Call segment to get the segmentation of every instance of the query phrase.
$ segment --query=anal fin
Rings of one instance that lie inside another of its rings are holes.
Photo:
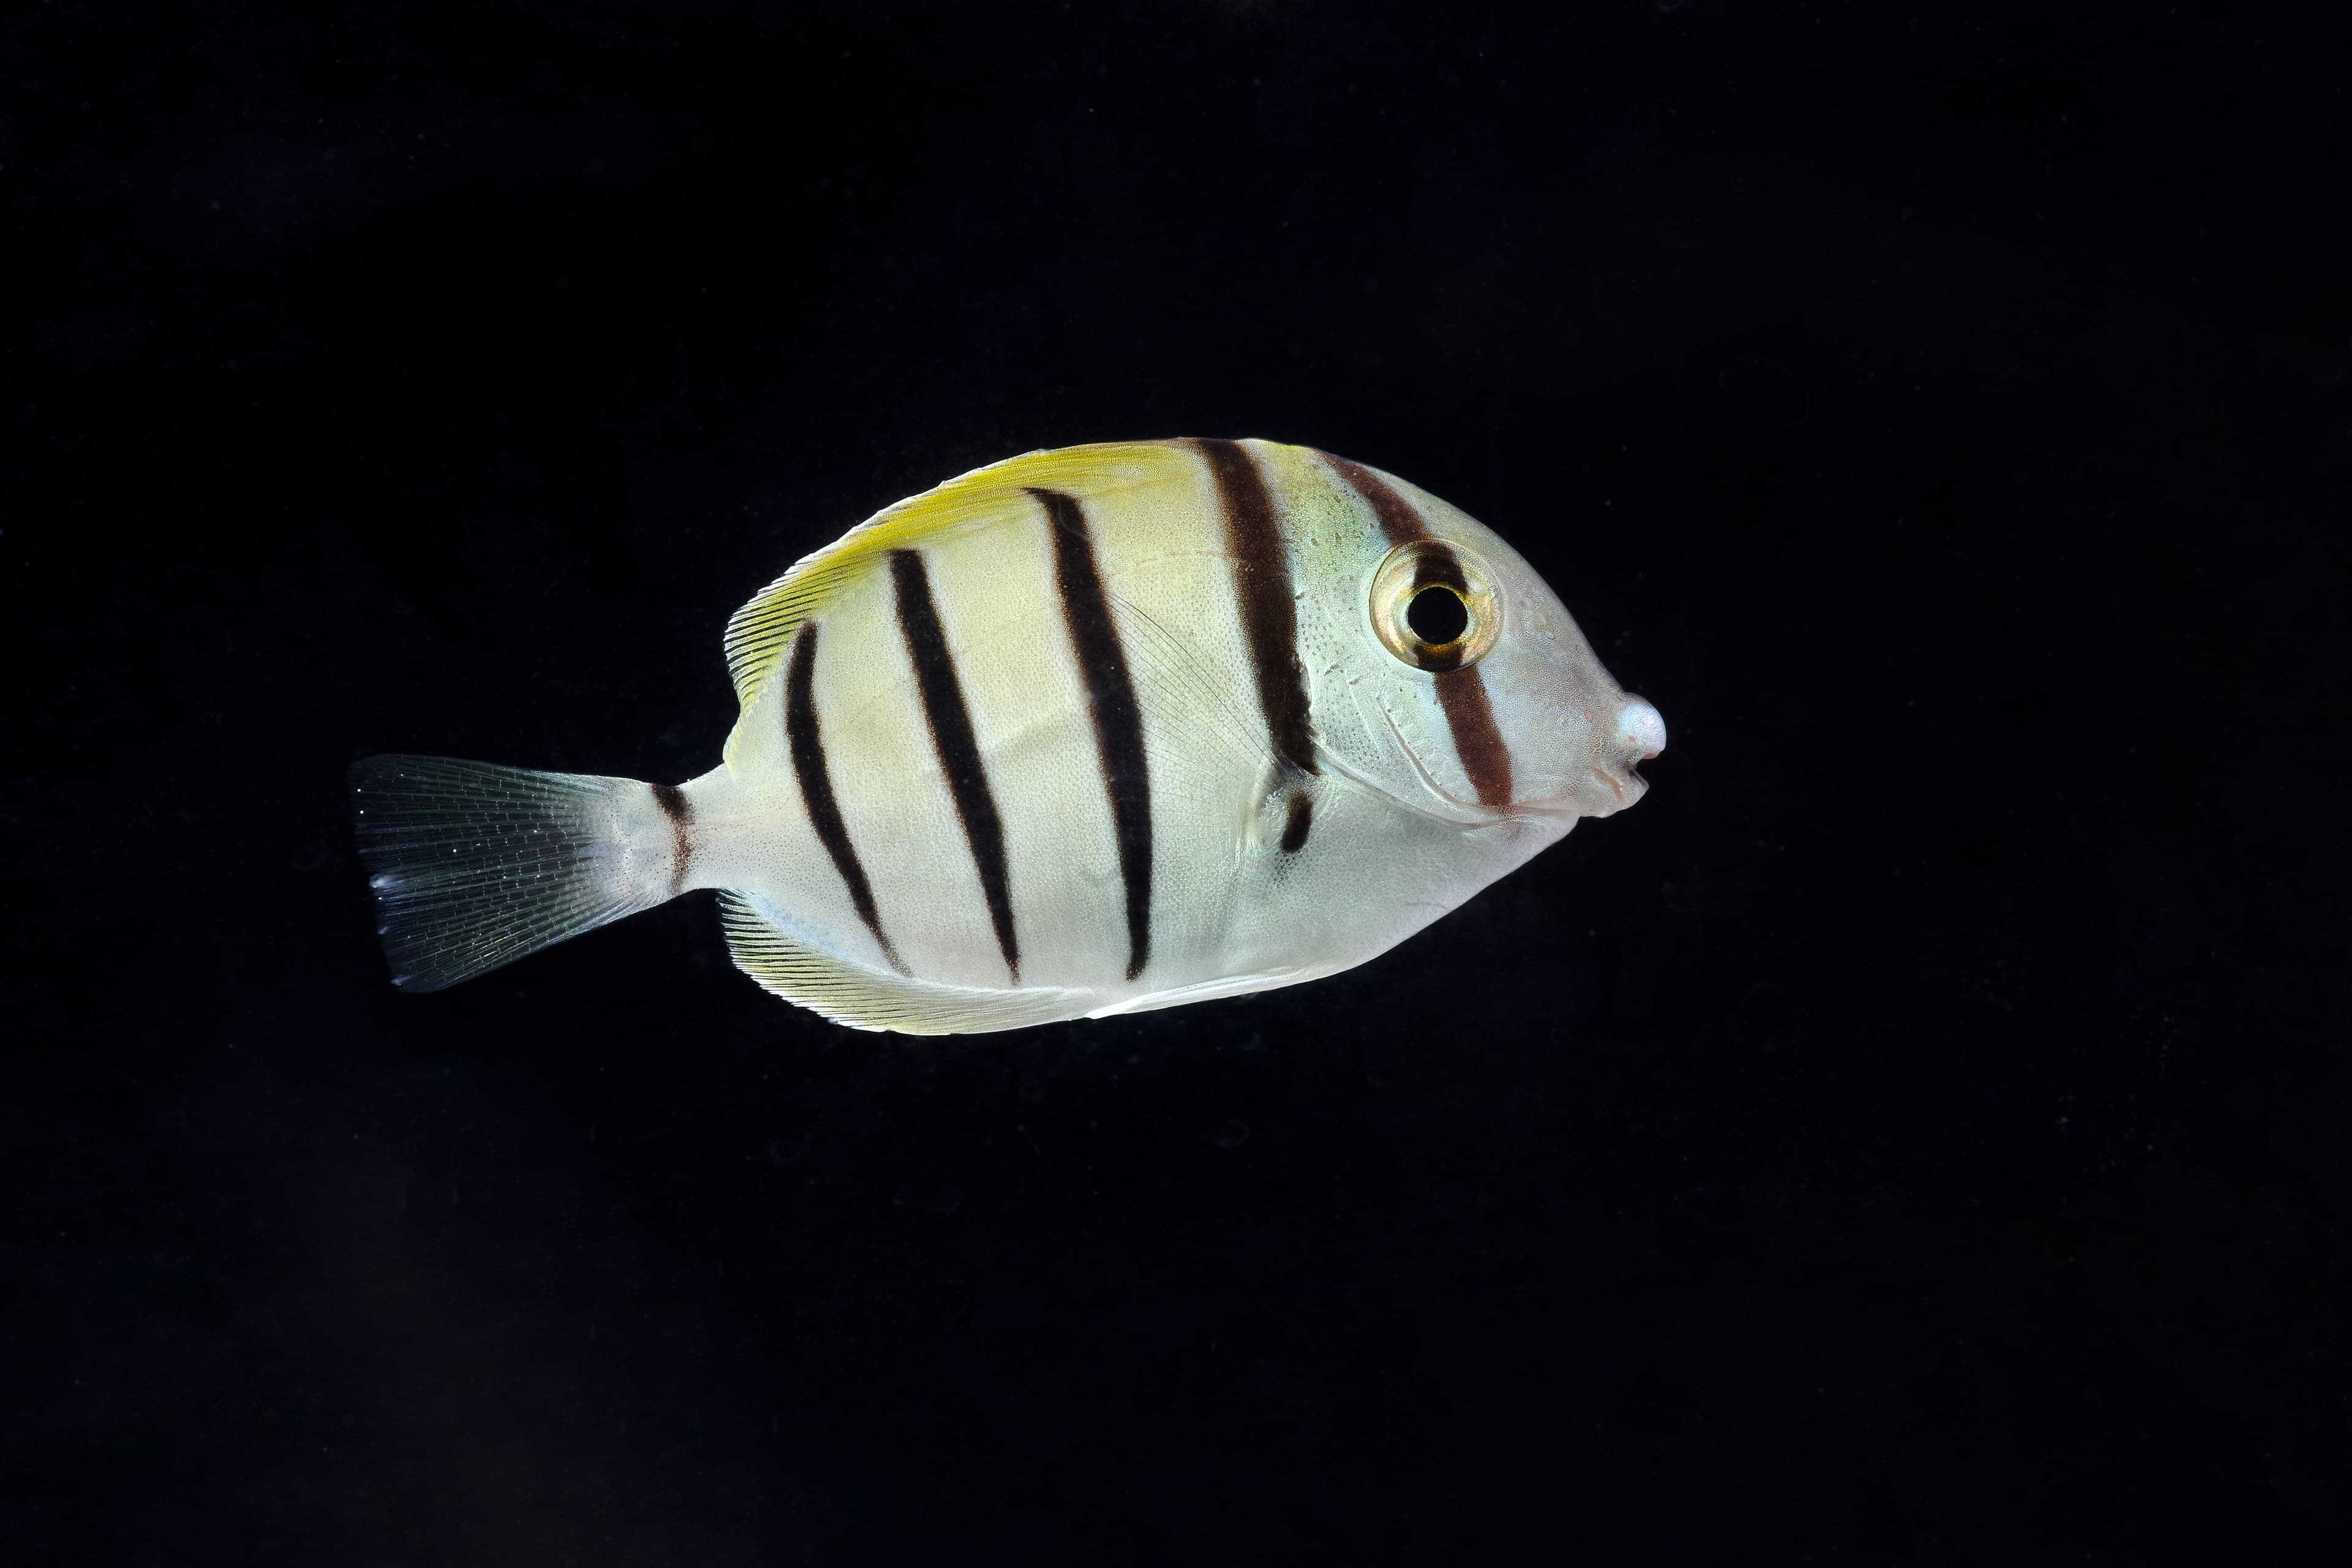
[[[730,890],[720,893],[720,915],[733,962],[767,991],[848,1027],[929,1035],[994,1032],[1084,1016],[1102,1000],[1098,992],[1077,988],[1041,987],[998,989],[946,985],[872,969],[817,950],[779,927],[743,895]]]

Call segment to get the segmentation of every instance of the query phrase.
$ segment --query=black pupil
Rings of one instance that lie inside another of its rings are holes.
[[[1458,641],[1468,628],[1468,608],[1457,593],[1444,585],[1431,585],[1419,590],[1407,605],[1405,620],[1414,637],[1425,645],[1440,647]]]

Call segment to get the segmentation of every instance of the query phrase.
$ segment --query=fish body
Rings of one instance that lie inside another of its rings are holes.
[[[740,710],[719,767],[678,786],[408,757],[372,758],[353,769],[360,826],[396,982],[431,990],[692,889],[717,889],[734,960],[767,989],[854,1027],[967,1033],[1155,1008],[1315,979],[1380,954],[1563,836],[1580,816],[1612,815],[1643,793],[1635,765],[1665,743],[1657,710],[1616,688],[1549,587],[1495,533],[1449,505],[1380,471],[1307,449],[1260,441],[1172,440],[1041,451],[980,469],[886,510],[796,565],[735,614],[725,644]]]

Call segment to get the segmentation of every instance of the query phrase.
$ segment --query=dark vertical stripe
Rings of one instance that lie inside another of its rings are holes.
[[[1481,671],[1475,667],[1436,674],[1436,689],[1460,759],[1482,805],[1498,808],[1509,805],[1513,797],[1513,772],[1508,749],[1496,723]]]
[[[846,886],[856,910],[876,939],[892,966],[904,973],[905,968],[880,923],[871,888],[841,816],[830,778],[820,723],[813,700],[813,675],[818,643],[818,625],[805,621],[796,637],[788,670],[785,722],[792,760],[805,806],[816,834]]]
[[[1312,799],[1304,790],[1293,794],[1288,802],[1286,824],[1280,845],[1281,850],[1286,854],[1296,853],[1305,846],[1309,836],[1312,821]]]
[[[1457,753],[1482,805],[1507,807],[1512,800],[1513,774],[1508,748],[1496,725],[1480,669],[1461,668],[1438,657],[1427,660]],[[1324,460],[1367,501],[1391,544],[1422,543],[1411,593],[1436,584],[1466,595],[1466,580],[1451,548],[1433,537],[1417,509],[1379,474],[1349,460],[1323,453]]]
[[[691,853],[691,805],[677,785],[656,783],[648,787],[668,822],[671,829],[673,860],[670,881],[671,897],[676,897],[682,891]]]
[[[1210,467],[1219,491],[1231,555],[1241,621],[1248,642],[1269,738],[1277,757],[1303,773],[1316,773],[1307,681],[1299,657],[1292,577],[1274,502],[1253,458],[1235,441],[1202,438],[1192,443]]]
[[[1030,492],[1044,506],[1055,552],[1056,579],[1076,661],[1086,684],[1101,769],[1110,806],[1126,898],[1130,952],[1126,978],[1136,979],[1146,965],[1150,953],[1152,839],[1150,786],[1140,713],[1118,629],[1110,616],[1085,514],[1078,501],[1063,492],[1033,488]]]
[[[935,749],[967,837],[1002,952],[1014,983],[1019,981],[1019,952],[1013,914],[1001,817],[990,789],[966,703],[931,594],[923,557],[916,551],[901,549],[890,552],[898,620],[913,667]]]
[[[1327,464],[1341,476],[1369,504],[1391,544],[1399,544],[1432,537],[1417,510],[1381,475],[1359,464],[1329,454],[1319,454]]]

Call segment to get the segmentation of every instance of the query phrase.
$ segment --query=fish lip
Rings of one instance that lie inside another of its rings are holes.
[[[1614,815],[1638,803],[1647,793],[1649,785],[1634,765],[1627,764],[1621,774],[1598,765],[1588,766],[1586,776],[1598,782],[1609,792],[1611,803],[1605,809],[1586,814],[1597,818]]]

